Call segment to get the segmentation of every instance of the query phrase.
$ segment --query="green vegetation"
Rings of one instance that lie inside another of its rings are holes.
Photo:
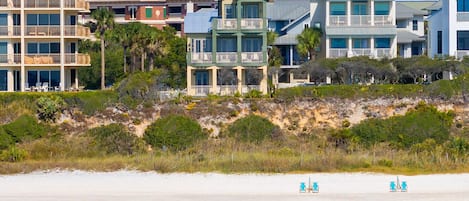
[[[237,120],[228,127],[228,135],[235,138],[237,140],[247,142],[251,142],[259,144],[266,140],[278,139],[282,136],[279,128],[273,124],[267,119],[256,115],[251,115]]]
[[[97,146],[97,148],[102,149],[105,153],[110,154],[116,154],[129,155],[141,152],[144,150],[143,145],[143,141],[139,138],[125,129],[124,125],[118,124],[111,124],[109,125],[100,127],[92,129],[88,131],[89,135],[93,138]]]
[[[36,100],[37,108],[38,118],[47,122],[55,122],[55,121],[57,117],[65,108],[65,103],[63,99],[61,97],[57,96],[51,96],[49,97],[43,96]]]
[[[198,141],[207,137],[202,131],[202,129],[196,121],[184,116],[176,115],[171,115],[159,119],[149,126],[146,130],[144,135],[144,139],[147,143],[151,145],[156,149],[169,149],[174,151],[178,151],[183,150],[189,147]]]

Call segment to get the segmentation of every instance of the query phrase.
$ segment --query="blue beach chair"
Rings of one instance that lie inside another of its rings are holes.
[[[319,191],[319,187],[317,182],[313,182],[312,191],[314,193],[318,193]]]
[[[300,185],[300,187],[299,192],[302,193],[306,193],[306,187],[305,182],[301,182]]]
[[[396,186],[396,185],[395,181],[391,181],[390,184],[390,192],[396,192],[397,191]]]
[[[401,188],[401,192],[407,192],[407,186],[408,188],[406,181],[402,181]]]

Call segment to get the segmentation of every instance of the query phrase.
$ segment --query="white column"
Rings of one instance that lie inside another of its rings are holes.
[[[370,12],[371,22],[371,26],[374,26],[375,25],[374,18],[374,13],[375,9],[374,2],[375,4],[374,0],[371,0],[370,3]]]
[[[26,80],[25,71],[25,57],[26,51],[25,38],[24,40],[25,34],[25,28],[26,20],[24,9],[25,5],[25,1],[21,1],[20,19],[21,23],[20,27],[21,37],[21,58],[20,81],[20,91],[24,92]]]
[[[390,13],[392,21],[392,25],[396,25],[396,1],[394,0],[390,2],[392,2],[391,10],[390,8]]]
[[[267,71],[267,66],[264,66],[259,68],[262,70],[262,75],[263,75],[260,85],[260,92],[261,90],[263,94],[267,94],[268,90],[268,85],[267,76],[268,78]]]
[[[78,69],[74,69],[75,73],[75,80],[74,81],[76,90],[77,89],[79,89],[78,78]]]
[[[290,61],[289,65],[292,66],[293,64],[293,55],[294,57],[293,52],[293,45],[290,45],[290,49],[289,53],[290,57]]]
[[[14,91],[14,78],[13,69],[9,68],[11,69],[8,69],[7,74],[7,91],[12,92]]]
[[[64,5],[64,1],[60,1],[60,45],[60,83],[61,83],[60,87],[60,91],[64,91],[65,89],[65,70],[64,66],[65,60],[65,51],[64,32],[65,24]]]
[[[325,27],[329,26],[330,14],[330,1],[328,0],[326,0],[326,14]],[[311,18],[313,18],[312,16]]]
[[[348,40],[348,50],[347,57],[352,57],[353,55],[352,46],[353,48],[352,37],[349,37]]]
[[[350,26],[351,24],[351,10],[352,12],[351,5],[351,0],[347,0],[347,25]]]
[[[330,56],[330,38],[326,36],[326,45],[325,43],[326,49],[325,48],[326,51],[326,58],[329,58]]]
[[[212,93],[216,93],[218,92],[217,87],[217,69],[219,68],[215,67],[212,67],[212,87],[211,91]]]
[[[239,66],[235,68],[237,71],[237,84],[238,92],[241,93],[242,93],[242,88],[243,78],[242,80],[243,76],[242,74],[243,72],[243,68],[240,66]]]
[[[14,50],[13,46],[12,41],[9,41],[7,44],[7,61],[8,63],[12,63],[14,60]]]
[[[194,95],[196,94],[192,93],[192,67],[190,66],[188,66],[186,70],[186,79],[187,91],[188,95]]]
[[[11,13],[9,13],[7,17],[8,35],[11,36],[13,35],[13,14]]]
[[[375,41],[373,36],[371,37],[370,38],[370,51],[372,55],[373,58],[376,58],[375,47],[375,43],[374,45]]]

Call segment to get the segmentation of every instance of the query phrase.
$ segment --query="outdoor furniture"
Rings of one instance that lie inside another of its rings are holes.
[[[48,82],[43,82],[42,84],[41,91],[46,92],[48,91],[49,87],[49,86]]]
[[[396,186],[396,185],[395,181],[391,181],[390,184],[390,192],[396,192],[397,191]]]
[[[401,192],[407,192],[407,186],[408,188],[406,181],[402,181],[401,188]]]
[[[319,187],[317,182],[313,182],[312,191],[312,193],[319,193]]]
[[[305,182],[301,182],[300,185],[300,187],[299,192],[302,193],[306,193],[306,187]]]
[[[29,83],[25,83],[25,89],[23,90],[27,91],[31,91],[31,86],[30,88]]]

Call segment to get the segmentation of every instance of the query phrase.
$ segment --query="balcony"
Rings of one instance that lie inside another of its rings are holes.
[[[261,91],[260,89],[260,85],[243,85],[242,90],[242,92],[240,92],[244,94],[248,93],[253,90]]]
[[[351,15],[351,25],[366,26],[370,26],[371,24],[371,16],[369,15]]]
[[[217,58],[216,59],[217,63],[237,63],[238,55],[237,57],[237,52],[217,52],[216,54]]]
[[[457,21],[465,22],[469,21],[469,12],[457,12]]]
[[[217,19],[217,29],[220,30],[232,30],[237,29],[237,20],[235,19]]]
[[[212,63],[212,53],[192,53],[191,56],[191,62],[194,63]]]
[[[210,92],[211,86],[209,85],[196,85],[191,87],[194,92],[195,96],[207,96]]]
[[[375,15],[374,18],[374,24],[378,26],[388,25],[392,25],[393,23],[392,17],[389,15]]]
[[[20,8],[21,6],[21,0],[0,0],[0,7],[13,8]]]
[[[64,28],[64,35],[67,36],[87,37],[90,37],[90,29],[87,27],[86,27],[79,25],[65,25]]]
[[[40,25],[42,26],[26,26],[25,36],[30,36],[60,36],[60,26],[58,25],[53,25],[49,26],[45,25]],[[90,36],[90,31],[88,27],[84,27],[80,25],[65,25],[64,28],[64,35],[67,36],[88,37]]]
[[[347,17],[346,15],[330,15],[329,18],[329,24],[332,26],[346,26],[348,24]]]
[[[469,50],[457,50],[456,52],[456,56],[458,59],[462,59],[466,56],[469,56]]]
[[[25,64],[33,64],[37,65],[52,64],[60,64],[60,54],[26,54],[25,57]],[[83,54],[67,53],[63,56],[65,56],[65,60],[64,64],[89,65],[90,65],[90,56],[87,54]]]
[[[0,54],[0,64],[20,64],[21,62],[21,55],[19,54]]]
[[[347,57],[347,55],[348,49],[346,48],[331,48],[329,51],[329,58],[334,58]]]
[[[389,48],[378,48],[374,51],[376,51],[376,57],[379,58],[391,58],[392,56],[391,49]]]
[[[352,55],[350,56],[372,56],[372,52],[370,48],[353,48],[352,51]]]
[[[263,53],[261,52],[242,52],[241,55],[241,59],[242,63],[262,63],[263,61]]]
[[[20,36],[21,32],[21,30],[20,26],[0,26],[0,36]]]
[[[62,0],[25,0],[25,8],[60,8],[60,1]],[[89,3],[84,0],[63,0],[64,6],[64,8],[73,8],[80,9],[89,10]]]
[[[241,29],[262,29],[264,27],[263,24],[263,19],[259,18],[255,18],[253,19],[242,19],[241,22]]]
[[[85,65],[90,65],[91,60],[89,55],[88,54],[74,53],[66,53],[65,56],[65,62],[63,63],[68,64]]]
[[[217,86],[217,93],[220,95],[232,95],[236,93],[237,91],[238,93],[238,89],[237,85],[221,85]]]

